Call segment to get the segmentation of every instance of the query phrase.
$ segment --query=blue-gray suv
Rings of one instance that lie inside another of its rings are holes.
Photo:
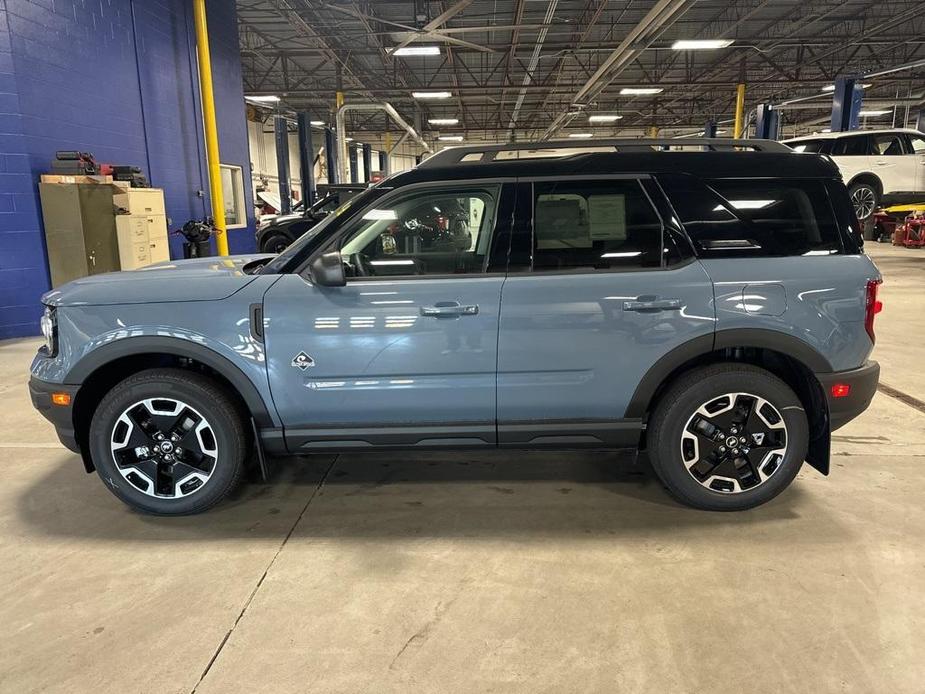
[[[265,456],[376,449],[645,449],[660,480],[678,500],[701,509],[740,510],[766,502],[789,485],[805,461],[827,475],[831,432],[866,409],[876,389],[880,367],[871,360],[880,273],[863,251],[857,220],[836,166],[824,156],[796,153],[773,141],[711,140],[684,141],[625,140],[452,148],[359,194],[277,256],[210,258],[165,263],[129,272],[90,276],[45,294],[44,344],[30,367],[33,404],[56,426],[59,437],[125,504],[157,515],[201,512],[223,499],[241,480],[247,463]]]

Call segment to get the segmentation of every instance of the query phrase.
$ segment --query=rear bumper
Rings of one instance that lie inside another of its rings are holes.
[[[838,372],[815,374],[824,391],[829,411],[830,429],[833,431],[843,426],[867,409],[877,389],[879,380],[880,368],[878,363],[874,361],[869,361],[862,366],[852,370]],[[850,389],[847,396],[837,398],[832,396],[832,387],[839,384],[849,385]]]
[[[74,429],[73,416],[73,405],[79,386],[46,382],[32,377],[29,383],[30,394],[33,406],[47,419],[54,425],[58,437],[62,444],[73,452],[80,452]],[[52,404],[51,393],[67,393],[71,396],[69,405],[63,406]]]

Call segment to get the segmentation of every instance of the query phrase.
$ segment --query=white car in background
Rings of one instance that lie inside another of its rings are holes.
[[[816,134],[782,141],[798,152],[810,152],[829,155],[839,168],[846,183],[859,220],[865,221],[880,207],[896,204],[925,202],[925,133],[910,129],[886,129]]]

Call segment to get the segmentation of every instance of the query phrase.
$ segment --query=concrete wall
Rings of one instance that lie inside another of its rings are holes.
[[[0,0],[0,153],[0,263],[0,338],[38,333],[39,297],[49,286],[37,182],[40,174],[48,171],[56,149],[91,151],[99,162],[140,165],[153,185],[164,189],[171,229],[207,214],[209,189],[204,161],[192,3],[187,0]],[[242,166],[247,179],[249,160],[234,2],[208,2],[208,17],[222,161]],[[229,232],[231,252],[246,252],[254,249],[251,189],[245,185],[249,228]],[[182,239],[171,235],[171,256],[180,258]]]

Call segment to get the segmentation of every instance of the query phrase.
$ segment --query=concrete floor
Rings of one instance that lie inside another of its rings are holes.
[[[27,367],[38,341],[0,342],[0,456],[3,473],[0,497],[0,691],[5,692],[456,692],[923,692],[925,666],[919,642],[925,630],[925,413],[879,393],[869,413],[837,433],[832,475],[826,479],[807,468],[788,491],[763,508],[737,515],[690,511],[671,502],[647,470],[613,454],[350,455],[288,460],[269,484],[252,482],[234,499],[204,516],[172,519],[139,516],[128,511],[64,449],[27,401]],[[925,252],[874,246],[869,248],[886,276],[877,350],[885,383],[924,400]]]

